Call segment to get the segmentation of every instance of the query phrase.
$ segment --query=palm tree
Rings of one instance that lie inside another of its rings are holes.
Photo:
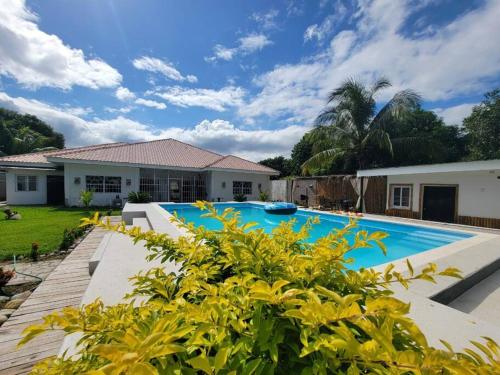
[[[397,92],[377,113],[375,97],[379,91],[391,86],[390,82],[384,78],[377,80],[373,86],[368,88],[358,81],[351,78],[347,80],[339,87],[330,93],[328,99],[328,107],[316,118],[316,126],[323,130],[315,132],[323,137],[328,137],[333,147],[317,153],[305,162],[302,166],[302,174],[308,174],[313,170],[318,169],[327,163],[340,159],[354,159],[359,170],[365,168],[369,165],[371,152],[375,146],[392,154],[393,143],[384,127],[391,121],[400,119],[420,106],[420,96],[410,89]]]

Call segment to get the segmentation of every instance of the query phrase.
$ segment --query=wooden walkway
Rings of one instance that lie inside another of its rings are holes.
[[[64,338],[64,331],[55,331],[41,335],[18,350],[16,346],[22,336],[22,332],[27,326],[41,322],[43,316],[67,306],[78,306],[90,280],[87,264],[107,231],[100,228],[94,228],[87,236],[54,270],[37,288],[32,294],[0,328],[0,374],[4,375],[28,373],[34,364],[46,358],[57,354]]]

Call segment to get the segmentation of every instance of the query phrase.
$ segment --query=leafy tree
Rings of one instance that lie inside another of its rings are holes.
[[[469,142],[468,144],[469,158],[473,160],[496,159],[500,158],[500,89],[496,89],[485,94],[485,98],[480,105],[474,107],[471,115],[464,119],[463,125],[468,133]]]
[[[14,140],[11,133],[10,132],[3,122],[3,121],[0,120],[0,156],[3,155],[10,155],[12,152],[14,144]]]
[[[307,160],[313,155],[312,153],[313,143],[310,139],[309,133],[306,133],[297,144],[293,147],[291,154],[290,166],[291,168],[291,175],[301,175],[301,167],[303,163]]]
[[[389,80],[380,79],[371,87],[366,87],[361,83],[350,78],[338,88],[331,92],[328,99],[329,106],[316,119],[317,126],[321,129],[321,133],[329,139],[334,144],[331,148],[317,153],[305,162],[302,167],[304,174],[329,162],[339,159],[354,159],[356,163],[356,169],[363,169],[370,165],[373,147],[392,153],[392,143],[389,135],[386,130],[387,123],[396,119],[401,119],[419,106],[420,96],[410,90],[404,90],[397,93],[377,113],[375,97],[379,91],[390,86]]]
[[[6,109],[0,108],[0,123],[4,125],[0,125],[0,151],[8,155],[51,149],[59,149],[64,148],[64,136],[60,133],[56,132],[47,124],[36,117],[31,115],[23,115]],[[3,127],[7,128],[7,132],[3,131]]]
[[[464,133],[458,126],[452,125],[446,125],[442,119],[437,116],[434,112],[428,111],[418,108],[402,119],[389,122],[386,126],[386,130],[393,142],[393,154],[387,153],[373,153],[373,162],[383,166],[398,166],[453,162],[458,161],[464,158],[466,153],[466,138]],[[402,143],[398,140],[406,140]]]
[[[385,251],[382,241],[387,235],[380,232],[355,231],[355,221],[312,244],[308,233],[315,221],[310,221],[296,233],[293,229],[294,222],[282,222],[271,234],[239,224],[237,215],[230,208],[219,214],[211,204],[199,201],[195,206],[208,211],[205,216],[221,221],[221,230],[213,231],[187,224],[181,225],[192,234],[176,239],[149,231],[141,234],[140,228],[127,229],[124,224],[115,226],[100,222],[97,216],[83,223],[98,225],[129,235],[136,241],[143,240],[150,252],[149,258],[180,265],[180,271],[176,276],[162,266],[137,275],[134,279],[135,288],[128,301],[112,306],[106,306],[98,300],[79,309],[71,307],[44,317],[43,323],[27,328],[22,344],[46,331],[61,330],[68,334],[79,333],[78,355],[50,358],[33,369],[33,374],[274,374],[491,374],[500,372],[499,347],[493,340],[486,338],[484,344],[473,342],[477,349],[456,354],[447,343],[448,351],[431,347],[418,327],[408,316],[410,305],[396,298],[389,287],[396,281],[406,287],[412,279],[433,280],[437,275],[458,277],[458,271],[452,267],[439,272],[432,263],[416,274],[408,262],[409,276],[405,277],[390,265],[382,273],[371,269],[352,270],[348,268],[350,253],[353,249],[377,247]],[[133,303],[139,297],[143,302]]]
[[[265,159],[259,162],[259,164],[272,168],[280,172],[280,175],[275,178],[280,178],[288,176],[291,174],[290,160],[282,156],[277,157]]]

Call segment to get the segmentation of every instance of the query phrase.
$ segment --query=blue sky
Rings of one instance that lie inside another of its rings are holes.
[[[381,76],[387,77],[394,85],[379,97],[381,104],[400,89],[412,88],[422,95],[425,108],[434,110],[449,124],[459,124],[485,92],[500,85],[500,50],[496,36],[500,34],[500,0],[409,0],[349,1],[335,0],[239,1],[91,0],[79,1],[53,0],[37,1],[3,0],[0,12],[0,106],[38,116],[65,134],[68,146],[117,141],[137,141],[171,137],[227,154],[231,153],[256,160],[281,154],[288,155],[292,147],[309,128],[324,104],[327,93],[348,77],[356,77],[368,83]]]

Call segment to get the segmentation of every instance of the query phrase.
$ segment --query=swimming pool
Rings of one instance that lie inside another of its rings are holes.
[[[363,218],[358,221],[358,229],[363,229],[369,232],[380,231],[387,232],[390,236],[382,241],[387,247],[387,256],[378,249],[357,249],[349,253],[356,261],[349,266],[353,268],[370,267],[403,258],[474,236],[468,233],[437,229],[427,227],[374,220]],[[306,223],[307,219],[311,217],[319,216],[321,222],[313,226],[310,236],[311,242],[325,236],[334,229],[343,228],[349,221],[349,217],[303,210],[299,210],[293,215],[276,215],[265,213],[263,205],[250,203],[219,203],[213,205],[221,212],[230,206],[241,213],[240,219],[242,223],[255,222],[258,228],[262,228],[268,233],[282,221],[289,220],[294,217],[297,221],[294,227],[298,228]],[[220,221],[210,218],[202,217],[203,212],[189,204],[161,204],[162,208],[171,213],[177,212],[178,216],[197,226],[202,225],[209,229],[221,229]]]

